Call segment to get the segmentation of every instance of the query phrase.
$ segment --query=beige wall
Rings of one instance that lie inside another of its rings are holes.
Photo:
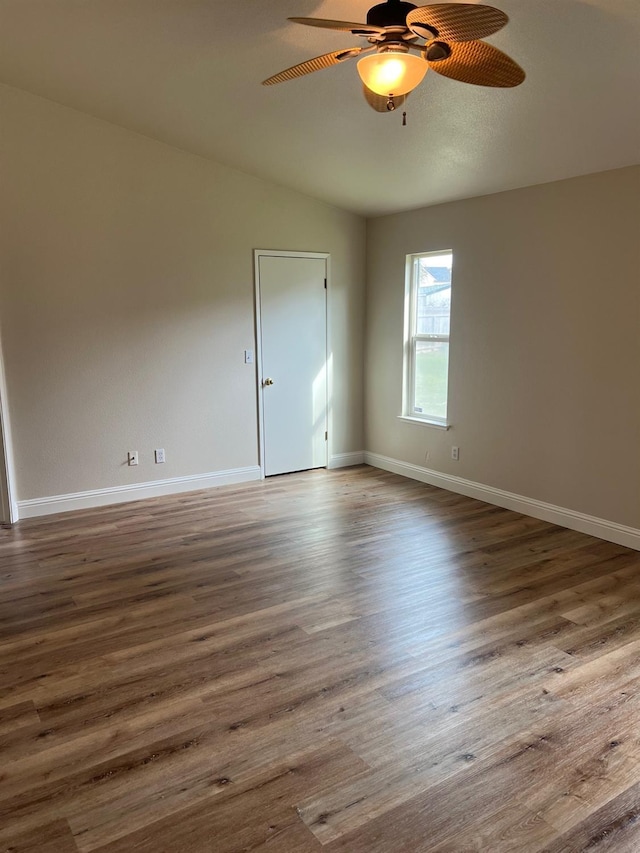
[[[640,528],[640,167],[634,167],[378,218],[368,223],[367,338],[366,343],[365,444],[370,451],[626,525]],[[450,431],[400,421],[401,402],[404,277],[406,254],[452,247],[454,257],[450,376]],[[450,460],[451,445],[460,446],[460,462]]]
[[[14,89],[0,86],[2,188],[0,193],[1,235],[0,317],[16,467],[17,496],[19,500],[257,465],[256,369],[243,363],[243,349],[254,348],[253,248],[331,252],[332,264],[331,316],[334,381],[332,452],[362,451],[362,347],[365,223],[361,218]],[[140,451],[140,466],[132,469],[124,464],[128,449]],[[165,447],[167,464],[153,465],[152,449]]]

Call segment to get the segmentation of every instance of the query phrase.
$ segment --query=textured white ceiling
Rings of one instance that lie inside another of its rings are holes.
[[[261,79],[305,59],[365,41],[344,33],[309,28],[286,22],[288,16],[311,16],[363,21],[371,3],[361,0],[0,0],[0,81],[46,97],[139,132],[360,213],[372,215],[503,190],[638,163],[640,152],[640,0],[493,0],[511,19],[508,26],[488,40],[515,58],[528,72],[524,85],[510,90],[487,89],[451,81],[431,71],[407,102],[408,126],[402,128],[401,113],[377,114],[364,102],[354,60],[275,87],[261,87]]]

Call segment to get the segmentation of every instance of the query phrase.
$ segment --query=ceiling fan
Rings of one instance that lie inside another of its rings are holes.
[[[278,73],[263,81],[263,85],[271,85],[300,77],[362,55],[371,54],[358,60],[357,69],[364,86],[364,94],[369,105],[379,112],[393,111],[422,80],[429,68],[445,76],[462,82],[491,87],[512,87],[521,84],[525,78],[524,70],[506,54],[482,40],[500,30],[508,21],[508,16],[500,10],[486,5],[451,3],[417,6],[403,0],[387,0],[369,9],[365,24],[317,18],[288,18],[293,22],[309,26],[338,30],[365,38],[370,43],[368,47],[356,46],[315,57]]]

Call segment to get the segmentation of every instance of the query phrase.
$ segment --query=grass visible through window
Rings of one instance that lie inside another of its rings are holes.
[[[417,410],[433,416],[445,419],[447,415],[448,357],[449,344],[445,342],[417,342],[415,372],[415,405]]]

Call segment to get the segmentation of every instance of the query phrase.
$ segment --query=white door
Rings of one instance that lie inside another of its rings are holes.
[[[10,478],[10,450],[11,446],[9,424],[6,415],[6,386],[1,347],[0,350],[0,524],[10,524],[18,519],[12,499],[12,484]]]
[[[327,381],[326,304],[326,257],[276,256],[258,254],[259,345],[261,374],[259,378],[262,403],[262,458],[265,476],[327,466]]]
[[[0,427],[0,524],[9,524],[11,521],[11,510],[8,491],[8,479],[6,473],[6,462],[2,430]]]

